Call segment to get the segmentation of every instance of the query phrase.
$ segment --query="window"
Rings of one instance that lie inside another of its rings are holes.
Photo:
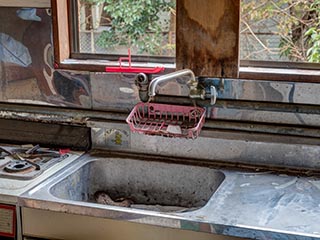
[[[281,62],[299,62],[320,63],[320,46],[319,17],[320,9],[319,7],[320,1],[315,1],[297,0],[293,1],[275,0],[271,1],[265,0],[259,0],[255,1],[249,0],[243,0],[241,7],[242,14],[241,21],[241,59],[248,60],[255,60],[259,61],[263,60]]]
[[[118,64],[118,59],[128,55],[128,48],[132,53],[132,60],[141,64],[160,63],[167,63],[166,68],[174,67],[174,55],[175,51],[173,42],[175,42],[175,0],[167,0],[147,1],[143,0],[135,1],[125,0],[120,3],[116,0],[65,0],[61,1],[53,0],[52,3],[53,12],[55,45],[55,59],[60,68],[73,69],[83,69],[93,71],[104,71],[104,66],[109,64],[112,65]]]
[[[77,20],[73,28],[74,32],[73,50],[78,53],[93,54],[126,55],[129,47],[133,55],[163,57],[175,57],[175,1],[171,0],[160,0],[152,1],[138,0],[134,1],[130,0],[125,0],[121,1],[115,0],[98,0],[94,1],[90,0],[77,0],[73,6],[73,19]]]
[[[177,0],[177,13],[174,7],[174,2],[170,0],[146,1],[141,0],[141,5],[135,1],[101,0],[52,0],[52,5],[55,18],[58,27],[54,29],[56,40],[56,60],[60,67],[71,69],[83,69],[91,71],[103,71],[105,64],[112,64],[122,55],[126,55],[129,46],[135,55],[134,62],[151,62],[172,63],[176,59],[177,68],[192,68],[200,76],[225,77],[270,80],[303,81],[318,82],[320,76],[318,63],[320,58],[319,7],[319,1],[309,1],[303,0],[293,1],[275,0],[271,1],[263,0],[256,1],[250,0],[233,0],[224,5],[225,0],[212,2],[204,0],[195,1],[183,0]],[[153,6],[142,6],[143,2],[152,2]],[[146,17],[145,22],[140,24],[141,14]],[[139,29],[143,24],[147,24],[154,21],[152,25]],[[150,10],[148,19],[145,13],[146,9]],[[110,60],[114,62],[98,61],[97,59]],[[239,22],[240,4],[242,17]],[[71,9],[68,16],[67,8]],[[177,27],[177,33],[173,30]]]
[[[271,1],[265,0],[260,0],[256,1],[250,0],[242,0],[241,7],[240,54],[243,77],[252,77],[260,79],[276,79],[281,80],[287,78],[304,81],[316,81],[319,76],[319,72],[314,70],[320,69],[320,34],[319,27],[320,23],[319,19],[320,15],[320,1],[315,1],[297,0],[293,1],[275,0]]]

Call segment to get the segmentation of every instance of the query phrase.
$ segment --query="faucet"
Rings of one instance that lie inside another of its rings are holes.
[[[152,80],[149,85],[148,90],[149,102],[156,94],[156,89],[158,85],[159,84],[176,78],[189,75],[190,79],[187,81],[187,85],[188,85],[190,89],[189,96],[191,98],[199,98],[204,99],[205,97],[205,89],[199,89],[198,86],[198,82],[195,77],[194,73],[189,69],[184,69],[175,72],[157,77]]]

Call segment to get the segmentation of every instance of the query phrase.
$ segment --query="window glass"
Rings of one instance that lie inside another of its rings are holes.
[[[130,48],[132,53],[135,55],[169,56],[175,56],[175,1],[171,0],[121,0],[77,0],[76,10],[78,23],[75,29],[78,37],[78,42],[76,52],[94,54],[127,54],[128,48]]]
[[[175,9],[175,0],[138,0],[134,1],[128,0],[76,0],[77,4],[74,17],[78,20],[75,30],[77,38],[75,52],[90,54],[126,54],[129,47],[134,55],[163,56],[173,57],[175,53],[175,27],[176,22]],[[282,0],[269,1],[265,0],[241,0],[241,7],[240,58],[244,60],[259,60],[294,62],[307,62],[316,63],[320,62],[320,33],[319,26],[320,0],[296,0],[292,1]]]
[[[262,0],[242,0],[241,4],[241,40],[240,49],[241,59],[248,60],[261,60],[320,63],[320,31],[319,27],[320,23],[320,1],[318,0]]]

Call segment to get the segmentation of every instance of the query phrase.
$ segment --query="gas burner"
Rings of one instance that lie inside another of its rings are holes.
[[[38,145],[34,146],[26,147],[0,146],[0,165],[0,177],[4,177],[22,179],[29,179],[39,175],[44,171],[52,166],[57,163],[70,156],[66,153],[70,151],[67,149],[57,151],[52,149],[46,148],[42,148]]]
[[[4,171],[11,173],[23,172],[29,170],[31,170],[34,166],[27,162],[20,160],[12,160],[14,161],[10,161],[4,168]]]

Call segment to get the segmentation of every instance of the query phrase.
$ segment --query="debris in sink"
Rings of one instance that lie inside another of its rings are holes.
[[[94,195],[94,197],[97,203],[109,205],[116,206],[126,207],[130,207],[133,202],[134,201],[132,201],[128,199],[120,198],[121,199],[116,199],[115,201],[111,199],[107,193],[103,191],[97,191]]]
[[[106,192],[102,191],[98,191],[94,193],[94,198],[97,203],[114,206],[133,208],[137,209],[154,211],[165,212],[184,212],[198,209],[196,208],[189,208],[177,206],[165,206],[157,204],[156,205],[146,204],[142,204],[134,203],[131,199],[127,198],[120,198],[113,200]]]

